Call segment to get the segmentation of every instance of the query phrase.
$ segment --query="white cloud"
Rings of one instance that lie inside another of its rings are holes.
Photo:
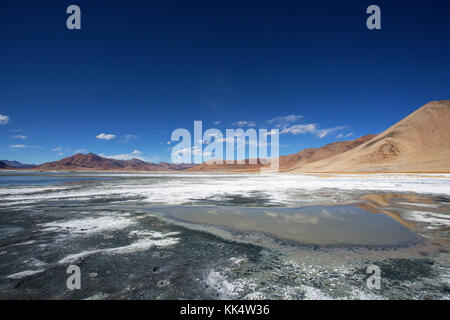
[[[178,150],[173,153],[176,155],[181,156],[185,153],[190,151],[191,153],[191,155],[197,155],[202,154],[203,151],[202,148],[199,148],[195,146],[190,148],[185,148]]]
[[[59,146],[54,148],[53,147],[52,151],[57,152],[61,152],[63,150],[62,147]]]
[[[234,122],[232,125],[240,127],[245,127],[245,126],[249,127],[253,127],[257,125],[256,124],[254,121],[236,121],[238,122]]]
[[[320,138],[324,138],[326,136],[330,133],[343,129],[346,126],[340,126],[331,128],[319,129],[318,130],[317,124],[298,124],[290,126],[286,126],[281,130],[280,134],[290,133],[295,135],[302,134],[310,133],[315,134]]]
[[[84,153],[88,152],[87,151],[86,149],[77,149],[76,151],[75,149],[75,154]]]
[[[0,114],[0,125],[4,125],[8,123],[10,118],[9,117],[9,116],[4,115]]]
[[[134,150],[134,151],[128,154],[124,154],[110,155],[100,154],[100,156],[107,158],[118,160],[127,160],[136,159],[148,162],[148,159],[142,156],[142,152],[138,150]]]
[[[97,134],[96,138],[102,140],[108,140],[108,141],[115,138],[116,136],[113,134],[108,134],[102,133],[98,135]]]
[[[135,150],[130,154],[135,155],[141,155],[142,153],[142,152],[138,150]]]
[[[317,130],[316,134],[320,137],[318,138],[322,138],[328,135],[328,134],[342,129],[346,127],[344,126],[338,126],[338,127],[322,129],[321,130]]]
[[[299,120],[304,118],[302,115],[291,114],[286,116],[279,116],[266,121],[266,124],[275,128],[280,128],[280,134],[284,134],[289,133],[294,135],[305,134],[310,133],[315,135],[320,138],[323,138],[329,134],[336,131],[346,128],[346,126],[340,126],[329,128],[319,129],[319,125],[316,123],[311,123],[301,124],[295,123]]]
[[[335,137],[339,139],[340,138],[342,138],[349,137],[354,135],[354,133],[342,134],[342,133],[338,135]]]
[[[121,142],[125,143],[128,142],[135,140],[139,137],[138,136],[133,134],[126,134],[125,137],[124,135],[122,140],[121,138]]]
[[[32,146],[28,145],[21,144],[17,144],[15,145],[11,145],[8,147],[15,149],[24,149],[28,148],[37,149],[42,149],[42,147],[41,146],[31,145]]]
[[[222,121],[216,121],[212,123],[215,125],[219,125]]]
[[[316,129],[316,124],[298,124],[294,125],[291,125],[293,126],[283,128],[280,133],[282,134],[289,133],[296,135],[301,134],[312,133],[316,132],[317,128]]]
[[[268,131],[263,134],[263,135],[267,137],[267,136],[271,136],[276,134],[280,134],[279,129],[269,129],[271,130],[266,130]],[[260,134],[262,134],[261,132]]]
[[[290,114],[292,115],[282,116],[276,117],[269,120],[266,122],[270,125],[275,125],[276,127],[280,127],[286,124],[290,123],[295,122],[303,118],[303,116],[301,115],[296,115]]]
[[[16,135],[11,138],[17,139],[20,139],[24,140],[28,138],[26,135]]]

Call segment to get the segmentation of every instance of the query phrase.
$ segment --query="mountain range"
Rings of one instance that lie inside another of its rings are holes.
[[[180,164],[172,164],[164,162],[156,163],[149,163],[135,158],[128,160],[119,160],[102,157],[92,153],[86,154],[77,154],[58,161],[45,163],[36,167],[35,170],[46,171],[94,171],[98,170],[101,171],[107,170],[112,171],[177,171],[189,168],[192,165]]]
[[[346,172],[450,172],[450,100],[443,100],[430,102],[378,135],[369,134],[350,141],[338,141],[319,148],[307,148],[297,153],[279,157],[279,168],[280,172],[302,173],[327,172],[331,173]],[[221,172],[225,171],[240,172],[257,172],[268,165],[263,165],[259,159],[252,165],[247,158],[244,164],[240,164],[235,161],[231,164],[214,164],[213,160],[198,165],[161,163],[149,163],[138,159],[120,160],[102,157],[92,153],[71,156],[58,161],[44,163],[36,166],[13,161],[0,160],[0,169],[30,169],[42,171],[175,171],[202,172]]]
[[[4,161],[0,161],[0,169],[7,169],[11,170],[9,169],[14,169],[14,168],[10,166],[6,163]]]
[[[308,173],[371,172],[450,172],[450,100],[442,100],[428,103],[378,135],[370,134],[351,141],[338,141],[319,148],[305,149],[295,154],[279,157],[280,172],[301,173]],[[188,171],[200,172],[207,171],[237,171],[256,172],[264,166],[259,163],[254,165],[235,164],[219,165],[210,162],[192,167]]]
[[[0,160],[0,161],[4,163],[8,166],[12,168],[23,169],[28,169],[36,167],[36,165],[34,164],[25,164],[18,161]]]

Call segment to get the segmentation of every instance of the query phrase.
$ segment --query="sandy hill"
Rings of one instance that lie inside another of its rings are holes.
[[[104,170],[113,171],[166,171],[183,170],[191,166],[182,165],[178,165],[161,162],[162,163],[149,163],[138,159],[120,160],[102,157],[92,153],[87,154],[78,154],[62,159],[58,161],[45,163],[36,167],[35,169],[45,171],[106,171]]]
[[[280,157],[280,170],[293,170],[301,167],[307,164],[334,156],[351,150],[375,137],[373,134],[369,134],[354,140],[346,141],[339,141],[331,143],[319,148],[308,148],[301,151],[295,154]]]
[[[372,139],[375,135],[370,134],[354,140],[334,142],[319,148],[311,148],[305,149],[297,153],[279,157],[280,164],[280,171],[292,170],[300,167],[306,164],[333,156],[350,150]],[[200,172],[223,171],[232,171],[255,172],[260,170],[263,166],[257,158],[257,164],[249,164],[249,160],[245,159],[245,164],[237,164],[235,160],[233,164],[214,164],[212,160],[188,169],[188,171]]]
[[[442,100],[428,103],[374,138],[347,152],[295,168],[291,172],[450,172],[450,100]]]

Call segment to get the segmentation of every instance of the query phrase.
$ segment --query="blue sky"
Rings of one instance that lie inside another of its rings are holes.
[[[91,152],[112,156],[139,156],[150,161],[170,161],[170,134],[177,128],[193,129],[193,120],[202,120],[204,129],[216,127],[222,130],[250,124],[255,128],[268,127],[275,121],[284,121],[282,127],[289,130],[280,136],[280,154],[297,152],[306,147],[317,147],[341,139],[352,139],[368,133],[379,133],[430,100],[450,99],[450,3],[446,1],[242,1],[78,1],[8,1],[2,1],[0,15],[0,158],[31,163],[51,161],[80,152]],[[80,5],[82,13],[82,30],[70,32],[66,27],[66,7],[72,4]],[[378,3],[382,13],[382,30],[369,31],[366,27],[366,7]]]

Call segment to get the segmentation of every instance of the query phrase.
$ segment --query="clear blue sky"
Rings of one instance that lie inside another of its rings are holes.
[[[297,125],[315,124],[315,130],[295,134],[295,129],[280,136],[281,154],[294,153],[306,147],[316,147],[341,139],[350,139],[369,133],[379,133],[430,100],[450,99],[450,1],[444,1],[266,1],[227,0],[189,1],[80,1],[7,1],[0,3],[0,115],[9,117],[0,119],[0,158],[35,163],[56,160],[81,150],[109,156],[134,153],[151,161],[170,160],[170,133],[177,128],[193,129],[193,120],[202,120],[205,128],[233,128],[238,121],[254,122],[257,128],[267,126],[270,119],[295,115],[282,125],[287,129]],[[69,31],[66,27],[66,7],[72,4],[80,5],[82,13],[82,31]],[[371,4],[380,5],[382,14],[382,30],[371,31],[366,28],[366,8]],[[95,138],[101,133],[115,135],[109,140]]]

